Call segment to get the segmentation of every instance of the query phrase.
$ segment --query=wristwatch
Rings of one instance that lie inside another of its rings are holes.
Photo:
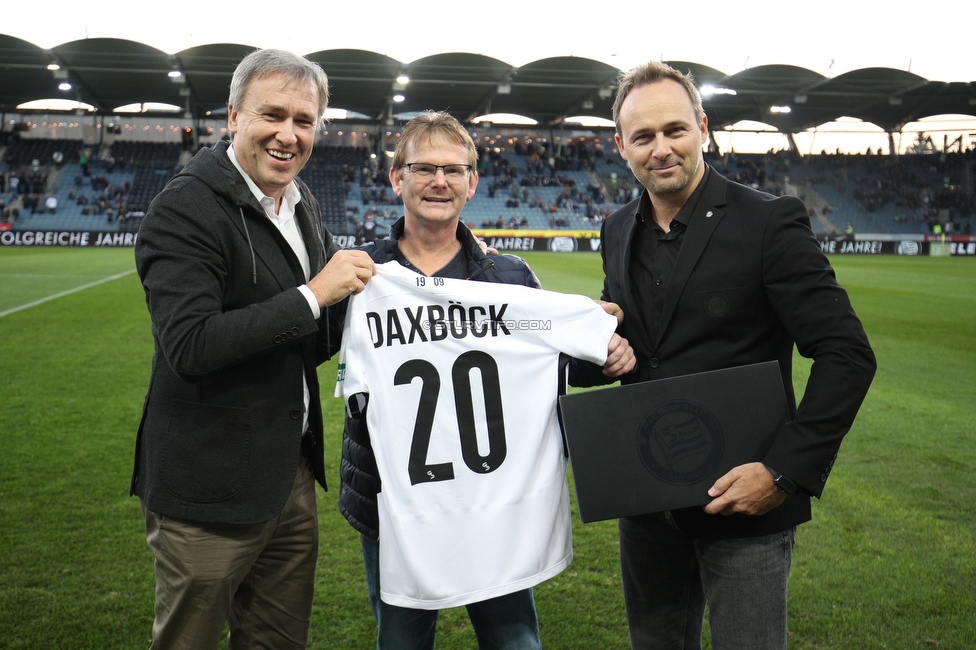
[[[790,479],[774,469],[766,465],[766,468],[770,473],[777,487],[788,495],[796,494],[797,489],[796,484]]]

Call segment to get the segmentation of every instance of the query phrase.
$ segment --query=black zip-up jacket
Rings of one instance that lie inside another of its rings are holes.
[[[316,480],[325,487],[322,451],[322,421],[316,367],[331,354],[326,309],[317,322],[298,286],[305,282],[304,273],[293,250],[267,216],[226,154],[227,141],[201,150],[153,201],[140,229],[135,251],[136,266],[145,291],[155,345],[150,381],[138,433],[130,492],[139,496],[149,510],[167,516],[205,522],[248,524],[266,521],[279,514],[291,491],[300,458],[304,404],[302,382],[303,372],[311,395],[308,424],[316,448],[310,456]],[[295,214],[309,257],[311,275],[316,275],[336,249],[331,236],[322,225],[318,204],[301,181],[295,180],[302,197]],[[339,343],[336,331],[330,342]]]

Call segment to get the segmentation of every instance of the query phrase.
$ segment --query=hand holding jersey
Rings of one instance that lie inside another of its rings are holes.
[[[636,356],[628,341],[616,333],[609,342],[607,358],[603,367],[603,374],[611,378],[618,378],[633,371],[636,366]],[[623,311],[616,303],[598,300],[594,301],[607,313],[616,318],[618,326],[623,323],[624,317]]]
[[[322,270],[306,284],[315,296],[320,308],[333,305],[350,295],[361,292],[375,271],[375,266],[367,254],[361,251],[339,250],[333,256]]]
[[[363,292],[351,298],[347,315],[336,396],[370,395],[366,415],[383,489],[379,494],[381,598],[388,603],[411,608],[436,609],[480,601],[531,587],[561,572],[572,559],[570,515],[563,446],[556,416],[560,352],[603,365],[617,322],[590,299],[522,287],[421,276],[393,262],[376,266],[378,272]]]

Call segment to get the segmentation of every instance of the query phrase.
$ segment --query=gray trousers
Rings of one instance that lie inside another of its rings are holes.
[[[787,596],[795,529],[759,537],[724,539],[692,539],[680,532],[667,512],[619,519],[620,554],[625,602],[633,650],[701,650],[705,608],[708,603],[711,640],[713,650],[785,650],[787,646]]]

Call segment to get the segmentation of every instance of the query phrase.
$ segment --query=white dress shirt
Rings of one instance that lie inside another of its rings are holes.
[[[236,159],[233,144],[227,148],[228,157],[242,176],[254,197],[264,209],[266,215],[279,231],[291,247],[301,264],[306,282],[310,277],[310,260],[299,228],[295,216],[296,207],[301,199],[301,195],[294,181],[290,182],[285,188],[278,214],[274,211],[275,199],[264,194],[243,169]],[[306,284],[297,287],[305,297],[316,321],[320,316],[321,310],[313,293]],[[303,420],[303,431],[307,429],[310,400],[310,392],[303,374],[304,415]]]

